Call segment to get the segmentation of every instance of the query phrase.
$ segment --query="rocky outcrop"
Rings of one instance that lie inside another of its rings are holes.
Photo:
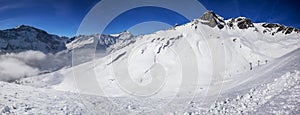
[[[211,27],[216,27],[216,26],[220,29],[225,28],[223,27],[228,26],[230,28],[234,27],[235,25],[240,29],[246,29],[250,27],[254,27],[254,26],[251,20],[246,18],[240,17],[235,19],[231,19],[227,24],[224,20],[224,19],[213,12],[211,11],[205,13],[200,17],[201,21],[199,21],[203,24],[207,25]]]
[[[264,33],[269,33],[272,35],[274,35],[278,33],[286,34],[290,34],[294,32],[296,33],[300,33],[300,30],[296,28],[286,26],[278,24],[270,23],[265,23],[260,25],[266,29],[260,30],[259,30],[249,18],[242,17],[234,18],[226,20],[218,15],[212,11],[207,11],[209,12],[205,12],[200,18],[199,22],[200,22],[205,25],[207,25],[213,28],[217,26],[220,29],[224,29],[222,28],[226,27],[230,29],[243,29],[254,28],[254,31],[258,32],[261,31]]]
[[[251,20],[246,18],[238,18],[236,19],[237,23],[237,26],[241,29],[248,29],[250,27],[254,27],[254,26]]]
[[[220,29],[224,28],[225,24],[225,21],[222,19],[224,18],[222,18],[214,13],[215,12],[210,11],[205,13],[201,16],[200,20],[201,19],[202,20],[201,23],[207,25],[211,27],[216,27],[216,26]]]
[[[226,25],[230,28],[234,28],[235,26],[239,28],[240,29],[247,29],[251,27],[254,27],[254,25],[250,19],[242,17],[238,17],[240,18],[230,19],[229,20]]]
[[[277,33],[289,34],[293,32],[297,32],[298,33],[300,32],[299,29],[295,28],[282,25],[273,23],[265,23],[261,25],[266,29],[262,32],[266,33],[267,32],[272,32],[272,35],[275,35]],[[276,30],[277,31],[272,31],[272,30]]]

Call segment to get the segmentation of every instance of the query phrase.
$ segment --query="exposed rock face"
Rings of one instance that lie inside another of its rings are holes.
[[[204,21],[200,23],[205,24],[211,27],[216,27],[217,25],[219,29],[222,29],[224,27],[225,23],[225,22],[221,17],[216,15],[214,12],[211,11],[204,13],[201,17],[200,19]]]
[[[228,27],[232,28],[234,25],[233,23],[236,21],[233,19],[231,19],[227,24]]]
[[[254,26],[251,20],[246,18],[238,18],[236,19],[237,23],[237,26],[241,29],[246,29],[250,27],[254,27]]]
[[[231,19],[227,22],[227,26],[230,28],[234,28],[232,27],[236,26],[240,29],[247,29],[251,27],[254,27],[254,25],[251,20],[243,17],[240,17],[235,19]]]
[[[33,27],[22,25],[16,28],[0,31],[0,52],[8,53],[11,52],[19,52],[23,51],[30,50],[40,51],[46,53],[56,53],[58,52],[66,49],[65,43],[68,38],[66,37],[60,37],[56,35],[52,35],[42,30]]]
[[[284,27],[278,24],[268,23],[263,24],[261,25],[266,28],[271,28],[282,27]]]
[[[289,34],[293,32],[293,31],[298,33],[300,32],[299,29],[295,28],[282,25],[278,24],[270,23],[265,23],[261,25],[265,28],[267,28],[263,31],[264,33],[268,32],[272,32],[272,36],[273,35],[277,33],[281,33],[280,32],[284,34]],[[277,31],[274,31],[275,30]]]
[[[216,26],[220,29],[224,28],[226,25],[231,28],[235,25],[239,27],[241,29],[246,29],[250,27],[254,27],[254,26],[251,20],[249,19],[240,17],[235,19],[231,19],[228,23],[225,22],[223,18],[215,14],[214,12],[210,11],[208,12],[207,12],[202,15],[200,19],[202,20],[201,23],[204,24],[205,24],[211,27],[216,27]]]
[[[238,28],[239,29],[243,29],[254,28],[254,31],[259,32],[259,30],[250,19],[243,17],[233,18],[228,20],[224,20],[224,19],[213,12],[212,11],[208,11],[201,16],[200,21],[201,23],[209,26],[214,28],[215,27],[217,26],[220,29],[224,29],[222,28],[227,27],[230,29],[234,29]],[[296,28],[286,26],[278,24],[266,23],[260,25],[266,29],[262,30],[260,30],[264,33],[269,33],[272,35],[274,35],[281,32],[283,34],[290,34],[294,32],[299,33],[300,33],[300,30]]]

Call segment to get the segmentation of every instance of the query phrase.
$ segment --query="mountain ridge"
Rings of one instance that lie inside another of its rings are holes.
[[[233,29],[235,25],[236,26],[240,29],[249,29],[247,28],[252,27],[256,28],[254,24],[254,23],[258,24],[256,22],[252,22],[252,20],[246,17],[244,17],[230,18],[225,20],[224,18],[218,15],[212,11],[207,11],[209,12],[205,12],[200,18],[202,20],[204,20],[205,21],[200,23],[205,24],[211,27],[215,27],[216,26],[220,29],[221,29],[225,26],[226,26],[231,29]],[[300,33],[300,30],[297,28],[289,26],[287,26],[277,23],[271,23],[263,22],[261,26],[262,26],[266,29],[262,31],[264,32],[262,33],[272,32],[271,34],[273,35],[280,32],[285,34],[289,34],[293,32]],[[275,33],[271,30],[276,29]]]
[[[131,39],[136,37],[131,34],[131,33],[127,31],[116,34],[109,34],[107,35],[103,34],[101,35],[97,34],[83,35],[79,35],[72,37],[59,36],[54,34],[49,34],[44,30],[40,29],[27,25],[21,25],[14,28],[2,30],[0,30],[0,52],[4,53],[15,52],[19,52],[27,50],[34,50],[41,51],[45,53],[56,53],[65,50],[72,50],[77,47],[81,47],[90,44],[93,40],[97,40],[93,44],[93,46],[97,45],[97,48],[102,50],[111,49],[110,47],[118,42],[123,41],[127,39]],[[254,31],[259,31],[258,25],[263,28],[259,30],[264,34],[269,34],[273,36],[280,33],[286,35],[290,34],[294,32],[296,33],[300,33],[300,29],[292,27],[283,25],[276,23],[254,23],[249,19],[245,17],[239,17],[235,18],[225,19],[212,11],[208,11],[203,14],[200,18],[195,20],[205,25],[207,25],[213,28],[217,27],[221,30],[225,28],[234,29],[241,29],[241,30],[250,28],[254,28]],[[31,37],[35,35],[37,37]],[[22,39],[23,37],[23,41],[18,39]]]

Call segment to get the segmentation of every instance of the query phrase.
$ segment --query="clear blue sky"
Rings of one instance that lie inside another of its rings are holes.
[[[74,36],[83,18],[86,14],[99,0],[0,0],[0,28],[1,30],[14,27],[23,24],[32,26],[43,29],[50,33],[65,36]],[[251,19],[255,22],[261,22],[280,23],[289,26],[300,28],[300,0],[199,0],[208,10],[212,10],[226,19],[233,17],[243,16]],[[134,25],[146,21],[161,21],[173,25],[176,23],[182,24],[187,22],[187,20],[176,13],[165,9],[154,7],[146,7],[144,8],[137,8],[129,11],[121,15],[113,21],[104,33],[117,33],[128,29]],[[143,28],[144,34],[154,30],[158,27],[154,26],[148,30]],[[197,11],[193,11],[194,13],[198,13]],[[200,16],[203,14],[197,14]]]

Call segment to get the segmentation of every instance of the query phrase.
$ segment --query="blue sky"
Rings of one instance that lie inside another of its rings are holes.
[[[98,0],[0,0],[0,28],[1,30],[14,27],[23,24],[33,26],[45,30],[50,33],[65,36],[74,36],[83,18],[94,5],[100,1]],[[208,10],[212,10],[226,19],[233,17],[243,16],[249,18],[255,22],[261,22],[280,23],[289,26],[300,28],[300,1],[298,0],[199,0]],[[142,8],[137,8],[126,12],[115,19],[107,28],[104,33],[117,33],[128,29],[132,26],[139,23],[147,21],[160,21],[172,25],[176,23],[182,24],[187,22],[188,20],[176,13],[163,8],[151,7],[146,7]],[[162,28],[155,26],[149,26],[148,29],[141,29],[134,34],[148,33]],[[203,15],[196,11],[191,11],[199,16]]]

